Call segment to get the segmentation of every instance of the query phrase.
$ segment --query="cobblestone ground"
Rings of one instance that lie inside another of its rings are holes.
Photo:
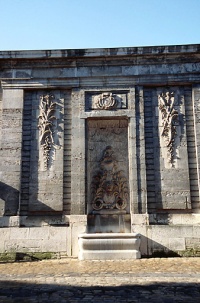
[[[80,302],[85,303],[112,302],[117,303],[130,302],[151,303],[149,302],[170,303],[200,303],[200,258],[176,258],[160,259],[157,258],[153,259],[146,259],[127,261],[79,261],[75,259],[69,259],[45,261],[0,264],[0,303],[51,303]]]

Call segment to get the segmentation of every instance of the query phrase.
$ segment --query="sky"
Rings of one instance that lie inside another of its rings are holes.
[[[10,50],[71,49],[94,48],[129,47],[142,46],[165,45],[196,44],[200,43],[200,0],[0,0],[0,51]]]

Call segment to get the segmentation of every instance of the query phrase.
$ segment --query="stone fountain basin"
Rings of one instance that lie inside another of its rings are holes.
[[[79,235],[79,241],[78,239],[79,247],[79,260],[104,260],[137,259],[142,257],[139,250],[140,244],[140,235],[135,233],[85,233]]]

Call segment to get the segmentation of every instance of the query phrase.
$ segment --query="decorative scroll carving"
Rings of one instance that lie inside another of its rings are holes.
[[[38,125],[40,135],[39,140],[43,150],[44,165],[45,169],[48,169],[50,160],[50,153],[54,145],[54,141],[53,134],[54,134],[53,127],[53,121],[56,120],[54,113],[56,109],[56,104],[57,103],[53,102],[54,96],[50,94],[45,94],[47,95],[42,95],[40,98],[41,102],[39,107],[40,109],[40,113],[38,117],[39,122]]]
[[[175,101],[174,94],[175,93],[167,91],[169,92],[164,92],[158,96],[159,104],[159,109],[161,113],[162,123],[162,127],[161,136],[163,136],[168,152],[168,157],[169,163],[173,164],[174,158],[174,143],[177,132],[176,129],[176,124],[175,124],[178,120],[178,112],[175,108],[174,105]]]
[[[96,106],[98,109],[102,109],[106,110],[115,109],[117,106],[118,101],[117,100],[113,94],[108,92],[106,92],[96,97],[96,103],[95,101]]]
[[[128,92],[126,91],[117,91],[101,92],[91,91],[85,93],[85,109],[86,111],[97,110],[114,110],[127,109],[128,107]]]
[[[128,198],[128,185],[127,180],[124,175],[122,171],[117,170],[117,162],[113,151],[111,146],[107,146],[103,154],[103,156],[100,162],[100,171],[94,177],[91,185],[92,195],[93,195],[92,206],[94,210],[100,210],[104,208],[107,209],[117,209],[122,210],[127,206]]]

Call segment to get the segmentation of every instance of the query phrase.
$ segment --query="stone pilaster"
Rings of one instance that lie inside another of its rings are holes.
[[[136,148],[136,127],[135,106],[135,89],[131,89],[128,95],[128,108],[132,113],[131,117],[129,119],[128,135],[128,139],[129,169],[129,175],[130,195],[130,203],[131,213],[138,213],[138,190],[137,169]]]
[[[80,119],[80,112],[84,110],[85,102],[84,96],[84,92],[79,90],[72,90],[72,100],[71,98],[72,105],[72,146],[71,169],[71,214],[78,215],[85,215],[85,209],[86,205],[85,200],[85,174],[86,176],[85,167],[85,119]]]
[[[0,203],[1,213],[7,215],[16,215],[19,210],[20,185],[21,163],[22,135],[22,124],[23,102],[23,89],[3,89],[2,108],[2,128],[1,139],[0,156],[1,160],[0,167]]]
[[[137,102],[136,114],[137,124],[137,144],[136,142],[137,150],[137,169],[138,183],[138,211],[143,214],[146,213],[147,209],[147,192],[146,171],[145,150],[145,140],[144,119],[144,104],[143,87],[138,86],[136,91],[137,97],[136,96]]]
[[[194,121],[195,139],[196,155],[197,165],[197,173],[198,179],[199,197],[200,195],[200,85],[195,85],[193,88],[192,96],[194,115]]]

